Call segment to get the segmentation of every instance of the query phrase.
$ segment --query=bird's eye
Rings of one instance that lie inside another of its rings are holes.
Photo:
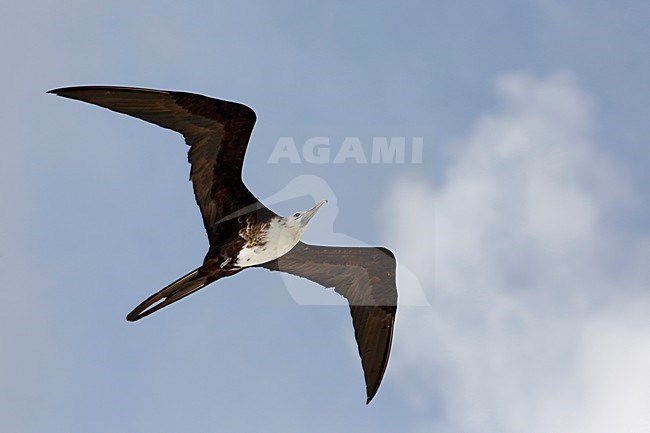
[[[300,216],[300,213],[298,212],[294,214],[293,217],[297,217],[296,218]]]

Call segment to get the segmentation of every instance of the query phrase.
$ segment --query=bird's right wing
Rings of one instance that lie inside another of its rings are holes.
[[[254,111],[245,105],[190,93],[172,91],[110,86],[84,86],[55,89],[48,92],[64,97],[79,100],[132,116],[181,133],[190,147],[188,158],[191,165],[190,177],[196,198],[211,245],[218,243],[220,232],[219,222],[242,209],[253,210],[262,207],[241,180],[242,167],[246,149],[256,118]]]
[[[332,287],[347,299],[349,303],[357,343],[365,378],[367,394],[367,404],[371,401],[378,389],[383,377],[390,354],[397,303],[396,272],[396,262],[392,253],[385,248],[365,247],[341,247],[315,246],[299,242],[293,249],[283,256],[273,261],[257,265],[274,271],[281,271],[311,280],[325,287]]]

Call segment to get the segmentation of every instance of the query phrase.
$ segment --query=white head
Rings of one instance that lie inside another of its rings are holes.
[[[284,219],[284,223],[286,227],[299,230],[301,234],[305,230],[307,225],[311,219],[316,213],[328,200],[324,199],[319,201],[315,206],[308,210],[303,212],[297,212],[292,215],[288,216]]]

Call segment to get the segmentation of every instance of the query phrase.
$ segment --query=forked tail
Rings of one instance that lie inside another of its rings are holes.
[[[220,276],[207,275],[199,271],[202,268],[197,268],[170,284],[141,303],[132,311],[126,316],[127,320],[132,322],[143,318],[199,290],[219,278]]]

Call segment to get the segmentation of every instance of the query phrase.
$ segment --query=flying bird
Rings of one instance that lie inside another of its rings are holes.
[[[246,148],[256,120],[256,113],[245,105],[184,92],[109,86],[85,86],[55,89],[48,92],[64,97],[82,101],[135,117],[182,134],[189,148],[190,178],[209,242],[209,249],[201,265],[146,299],[127,315],[127,320],[136,321],[189,295],[222,278],[232,276],[249,267],[259,267],[291,274],[311,280],[344,296],[349,303],[355,335],[366,383],[367,404],[371,401],[380,386],[389,358],[397,306],[396,263],[394,256],[388,249],[380,247],[347,247],[310,245],[299,241],[308,223],[328,200],[322,200],[309,210],[283,217],[276,214],[261,203],[242,182],[242,169]]]

